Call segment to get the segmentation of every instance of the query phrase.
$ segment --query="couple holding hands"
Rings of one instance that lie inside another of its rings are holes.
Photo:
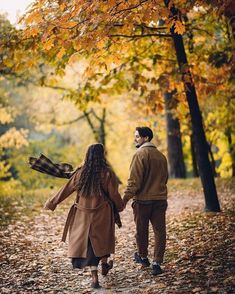
[[[119,194],[118,189],[119,181],[114,173],[106,161],[105,156],[104,148],[102,144],[94,144],[89,146],[85,158],[83,165],[76,170],[69,179],[66,185],[61,188],[55,195],[46,202],[45,208],[53,211],[57,205],[68,197],[74,192],[76,192],[76,198],[74,203],[70,209],[64,229],[62,240],[65,241],[68,231],[68,255],[71,259],[73,268],[83,268],[90,265],[93,288],[99,288],[98,273],[98,265],[101,261],[101,271],[104,277],[113,266],[112,260],[108,261],[108,257],[115,252],[115,234],[114,207],[119,212],[124,210],[128,201],[132,199],[132,205],[136,229],[136,241],[137,249],[134,255],[134,261],[141,264],[144,268],[150,266],[150,262],[148,258],[148,244],[149,220],[153,228],[155,241],[153,262],[152,263],[152,274],[157,275],[162,273],[160,265],[163,261],[166,242],[166,230],[165,217],[167,206],[167,182],[168,178],[167,161],[164,155],[150,142],[153,137],[153,133],[151,129],[147,127],[137,127],[135,133],[135,144],[138,149],[134,155],[130,167],[130,174],[123,198]]]

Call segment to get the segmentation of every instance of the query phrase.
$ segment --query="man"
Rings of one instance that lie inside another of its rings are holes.
[[[151,141],[153,137],[153,133],[151,129],[147,127],[137,127],[135,133],[135,144],[138,149],[133,158],[130,167],[130,174],[125,192],[123,200],[125,205],[129,200],[133,198],[133,202],[132,205],[136,227],[136,240],[138,252],[135,253],[134,258],[135,262],[142,264],[143,267],[151,266],[148,257],[148,244],[149,222],[150,221],[152,225],[155,239],[154,254],[154,259],[152,265],[152,274],[157,275],[162,273],[160,265],[163,261],[166,242],[166,230],[165,217],[167,206],[167,185],[168,176],[167,161],[165,157],[156,147]]]

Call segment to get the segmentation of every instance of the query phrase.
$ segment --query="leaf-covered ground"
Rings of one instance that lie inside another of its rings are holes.
[[[132,213],[130,204],[122,214],[123,228],[117,230],[117,241],[114,267],[107,277],[100,277],[101,290],[92,290],[90,286],[90,270],[72,270],[70,260],[66,257],[66,244],[60,242],[63,226],[70,203],[66,203],[57,208],[54,213],[42,210],[36,215],[30,217],[23,215],[15,222],[2,228],[0,235],[1,264],[0,273],[0,293],[7,293],[132,293],[231,293],[235,293],[234,250],[234,194],[230,189],[221,191],[219,195],[222,208],[222,213],[203,213],[203,196],[201,192],[193,191],[189,186],[187,190],[171,191],[169,197],[169,207],[167,213],[167,247],[164,266],[164,273],[156,277],[151,276],[151,269],[143,269],[131,260],[135,251],[134,235],[135,231]],[[152,253],[153,235],[151,230],[150,252]]]

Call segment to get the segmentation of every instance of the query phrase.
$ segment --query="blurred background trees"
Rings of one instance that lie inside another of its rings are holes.
[[[75,166],[80,164],[88,144],[99,141],[105,145],[108,158],[121,180],[125,183],[127,179],[130,160],[134,151],[133,140],[134,128],[139,125],[146,125],[152,127],[155,134],[154,143],[168,156],[170,177],[182,178],[202,175],[200,147],[208,159],[212,176],[221,177],[231,177],[235,174],[234,123],[234,42],[231,19],[234,14],[232,2],[228,1],[167,1],[133,1],[123,2],[109,1],[91,4],[85,1],[81,4],[73,4],[73,1],[51,1],[43,0],[34,4],[26,13],[19,29],[13,28],[3,15],[0,19],[1,37],[0,45],[1,71],[0,90],[0,128],[1,168],[0,177],[5,186],[14,182],[28,188],[45,187],[55,181],[28,169],[27,162],[28,156],[43,153],[55,161],[69,162]],[[195,90],[206,141],[200,144],[197,129],[201,121],[193,118],[187,102],[191,102],[192,84]],[[182,64],[177,55],[177,50],[173,42],[175,36],[175,43],[181,38],[188,63]],[[204,176],[204,181],[208,181],[208,171]]]

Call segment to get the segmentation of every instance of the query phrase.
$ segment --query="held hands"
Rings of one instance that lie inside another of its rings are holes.
[[[124,199],[123,200],[123,211],[125,209],[127,204],[128,200]]]

